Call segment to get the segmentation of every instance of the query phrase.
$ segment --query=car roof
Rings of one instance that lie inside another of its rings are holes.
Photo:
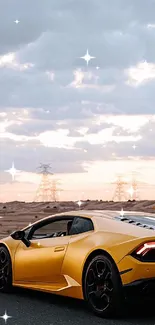
[[[77,211],[72,211],[68,213],[66,213],[66,215],[85,217],[89,218],[95,221],[97,228],[101,230],[104,226],[104,230],[105,230],[105,226],[106,224],[110,226],[111,228],[111,221],[123,221],[124,227],[125,225],[126,228],[127,224],[131,224],[144,228],[155,230],[155,214],[152,213],[132,211],[127,211],[119,210],[121,211],[103,210],[75,210]],[[109,223],[110,220],[110,225]]]
[[[153,213],[141,212],[135,211],[117,210],[78,210],[74,211],[71,211],[58,214],[57,215],[76,216],[92,218],[99,217],[107,218],[111,218],[116,217],[121,215],[122,216],[128,216],[126,215],[133,216],[146,216],[155,217],[155,214]],[[56,216],[56,215],[53,215],[53,217]]]
[[[103,218],[99,220],[101,221],[100,226],[102,222],[103,221],[107,219],[113,219],[127,216],[138,217],[139,215],[139,218],[138,218],[140,222],[144,222],[143,218],[144,219],[146,219],[148,216],[148,219],[154,219],[154,224],[155,222],[155,214],[148,213],[144,212],[131,211],[127,211],[119,210],[121,211],[115,210],[82,210],[78,209],[80,210],[76,210],[65,212],[61,212],[56,214],[50,215],[42,219],[38,220],[31,225],[33,225],[37,224],[43,221],[43,222],[49,219],[57,218],[62,217],[72,217],[76,216],[79,217],[83,217],[88,218],[93,220],[94,219]],[[31,226],[26,226],[28,227],[23,228],[23,230],[27,229]]]

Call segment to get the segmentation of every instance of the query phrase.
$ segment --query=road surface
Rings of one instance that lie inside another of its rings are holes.
[[[155,307],[153,308],[149,305],[141,307],[129,306],[127,314],[120,319],[106,320],[95,316],[86,308],[85,304],[81,301],[76,300],[68,298],[60,297],[54,295],[41,293],[36,292],[27,290],[16,289],[15,292],[10,295],[6,294],[0,294],[0,315],[4,315],[5,311],[6,311],[8,315],[13,317],[8,319],[6,323],[4,319],[0,318],[0,324],[15,325],[85,325],[143,325],[141,324],[154,325],[155,323]]]

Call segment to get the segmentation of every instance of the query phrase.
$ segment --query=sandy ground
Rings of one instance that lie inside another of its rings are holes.
[[[79,206],[78,206],[77,202],[32,202],[20,202],[16,201],[14,202],[0,203],[0,238],[8,236],[12,231],[21,229],[25,227],[30,223],[34,222],[49,215],[52,215],[56,213],[67,211],[79,210]],[[155,213],[155,200],[153,201],[144,200],[142,201],[114,202],[102,201],[91,201],[83,201],[80,209],[97,210],[115,210],[120,211],[123,207],[123,210],[140,211],[151,213]]]

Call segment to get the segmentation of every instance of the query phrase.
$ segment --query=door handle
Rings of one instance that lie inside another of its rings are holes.
[[[60,247],[56,247],[54,250],[54,252],[64,251],[65,249],[65,247],[63,246],[58,246]]]

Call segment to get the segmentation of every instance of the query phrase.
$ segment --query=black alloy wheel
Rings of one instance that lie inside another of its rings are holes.
[[[116,267],[114,263],[109,258],[104,255],[98,255],[92,259],[87,267],[84,277],[83,288],[84,293],[84,297],[92,311],[99,316],[104,317],[110,317],[114,315],[114,314],[119,315],[122,307],[123,301],[122,285],[120,277]]]
[[[0,247],[0,292],[9,292],[12,288],[12,269],[10,256],[8,250],[4,247]]]

